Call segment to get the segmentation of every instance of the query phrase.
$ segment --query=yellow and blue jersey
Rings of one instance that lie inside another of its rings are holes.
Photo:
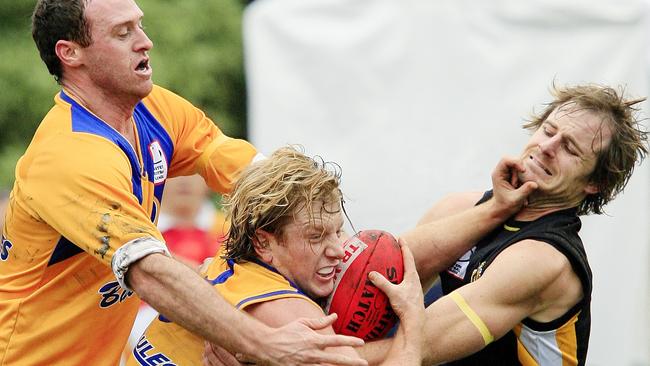
[[[231,304],[240,310],[244,310],[251,305],[282,298],[301,298],[320,308],[317,304],[306,295],[293,283],[284,277],[273,268],[261,262],[246,262],[238,263],[220,258],[221,252],[215,256],[204,275],[217,291]],[[204,341],[200,337],[169,321],[162,316],[158,316],[149,326],[132,351],[127,362],[127,366],[143,365],[147,366],[160,364],[171,365],[200,365],[204,347]]]
[[[144,237],[163,240],[156,223],[165,182],[168,177],[200,173],[213,189],[220,192],[229,191],[234,178],[253,158],[257,152],[248,142],[227,137],[196,107],[168,90],[154,85],[152,92],[135,107],[132,120],[137,142],[134,147],[115,130],[88,110],[63,90],[55,96],[55,104],[42,121],[25,153],[17,163],[15,184],[11,193],[0,248],[0,365],[117,365],[138,309],[139,299],[119,285],[110,267],[114,252],[126,243]]]

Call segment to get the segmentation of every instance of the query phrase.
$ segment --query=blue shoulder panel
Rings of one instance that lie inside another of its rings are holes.
[[[143,200],[140,178],[140,168],[137,155],[127,140],[113,128],[81,106],[74,100],[61,91],[60,96],[64,100],[72,105],[72,128],[74,132],[84,132],[100,136],[105,138],[117,145],[125,154],[128,158],[131,165],[133,193],[141,204]]]
[[[165,182],[167,178],[167,173],[173,152],[173,142],[167,131],[163,127],[160,123],[150,112],[141,101],[136,107],[134,113],[134,119],[139,136],[139,140],[144,168],[146,172],[147,179],[154,184],[154,194],[158,201],[162,203],[162,199]],[[151,216],[152,222],[156,216],[155,206]]]

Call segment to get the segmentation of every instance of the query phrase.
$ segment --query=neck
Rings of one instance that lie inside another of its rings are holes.
[[[558,197],[546,195],[538,195],[532,194],[528,199],[528,205],[526,206],[515,215],[515,220],[522,221],[532,221],[554,212],[578,206],[584,197],[581,198],[577,197]]]
[[[123,135],[131,132],[132,126],[131,119],[136,105],[139,101],[132,98],[125,100],[115,95],[111,94],[100,88],[92,87],[82,87],[78,84],[64,81],[62,84],[67,94],[71,95],[75,100],[91,112]]]

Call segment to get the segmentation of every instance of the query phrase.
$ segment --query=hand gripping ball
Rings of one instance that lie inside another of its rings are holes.
[[[334,331],[338,334],[350,335],[367,340],[382,339],[396,322],[397,318],[391,307],[387,296],[368,279],[368,273],[376,271],[383,275],[391,282],[396,284],[402,281],[404,274],[402,254],[396,239],[390,233],[379,230],[366,230],[358,233],[344,243],[345,255],[337,269],[335,275],[334,290],[327,300],[325,311],[329,314],[338,313],[338,318],[333,325]]]

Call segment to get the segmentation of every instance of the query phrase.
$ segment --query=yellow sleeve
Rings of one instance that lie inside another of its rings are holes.
[[[248,165],[257,153],[256,149],[247,141],[226,136],[203,112],[181,97],[160,87],[156,86],[144,102],[149,110],[164,126],[169,133],[174,145],[174,151],[169,171],[169,177],[184,175],[201,174],[212,189],[222,193],[230,191],[233,181],[242,169]]]
[[[76,133],[56,136],[33,146],[39,146],[22,160],[17,171],[20,188],[26,198],[24,203],[34,217],[40,219],[73,243],[101,261],[110,265],[115,250],[125,243],[134,239],[148,236],[162,241],[161,235],[132,192],[131,171],[128,159],[118,147],[105,139],[91,134]]]
[[[231,260],[225,260],[221,257],[224,253],[222,248],[215,256],[204,274],[206,278],[228,302],[240,310],[244,310],[249,306],[259,303],[284,298],[299,298],[307,301],[320,308],[316,303],[273,268],[253,262],[236,263]]]

